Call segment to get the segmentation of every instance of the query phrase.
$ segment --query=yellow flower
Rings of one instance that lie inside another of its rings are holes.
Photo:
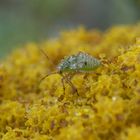
[[[53,139],[64,140],[126,140],[136,140],[140,139],[139,130],[140,132],[140,115],[139,111],[140,105],[140,46],[139,42],[140,34],[140,24],[130,26],[119,26],[111,28],[104,33],[96,30],[88,31],[82,27],[69,31],[64,31],[58,39],[53,39],[39,44],[33,43],[29,43],[22,48],[15,51],[0,63],[0,139],[5,140],[22,140],[26,139],[41,140],[49,140]],[[61,81],[61,77],[59,74],[51,75],[39,84],[40,79],[45,75],[53,71],[55,71],[58,64],[64,57],[78,52],[83,51],[96,57],[102,61],[102,66],[91,73],[75,74],[71,81],[78,90],[78,95],[74,93],[70,85],[65,82],[65,93]],[[40,51],[39,46],[46,53],[50,60],[45,58]]]

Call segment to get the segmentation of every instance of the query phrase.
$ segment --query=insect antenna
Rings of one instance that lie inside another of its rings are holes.
[[[45,56],[52,66],[54,66],[54,64],[49,57],[45,52],[44,50],[39,47],[40,48],[38,48],[41,53]],[[59,72],[54,72],[47,74],[39,80],[39,84],[40,86],[41,82],[49,76],[53,74],[57,74]]]
[[[51,61],[51,60],[44,50],[40,48],[39,47],[40,52],[45,56],[52,66],[56,65]]]
[[[54,74],[58,74],[58,72],[54,72],[50,73],[46,75],[40,79],[39,84],[40,85],[43,80],[44,80],[49,76]]]

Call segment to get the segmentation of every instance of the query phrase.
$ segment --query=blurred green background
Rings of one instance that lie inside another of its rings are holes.
[[[37,42],[42,41],[49,37],[53,37],[58,35],[60,30],[74,28],[80,25],[83,25],[88,28],[98,28],[104,30],[112,25],[121,24],[128,24],[137,23],[140,18],[140,0],[0,0],[0,58],[9,52],[15,47],[21,46],[21,44],[26,44],[24,43],[33,41]]]

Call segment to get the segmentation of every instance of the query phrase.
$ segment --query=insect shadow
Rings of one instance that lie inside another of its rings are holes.
[[[56,69],[56,71],[48,74],[43,77],[39,82],[39,84],[45,79],[49,76],[53,74],[60,74],[58,75],[62,76],[61,82],[62,82],[64,94],[65,94],[65,82],[69,84],[71,87],[74,93],[78,93],[76,94],[79,95],[78,92],[77,88],[75,86],[71,81],[71,80],[75,74],[80,73],[84,73],[91,72],[93,71],[101,65],[101,61],[94,57],[84,52],[81,52],[81,51],[76,54],[64,57],[57,66]],[[40,48],[39,49],[43,54],[51,63],[52,64],[54,65],[50,60],[47,54]]]

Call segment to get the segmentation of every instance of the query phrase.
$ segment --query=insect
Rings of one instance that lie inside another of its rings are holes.
[[[73,91],[77,93],[78,95],[78,92],[76,88],[72,82],[71,81],[72,77],[77,73],[84,73],[91,72],[93,71],[101,65],[101,64],[100,60],[99,60],[88,54],[83,52],[81,52],[77,53],[78,54],[68,56],[61,60],[61,61],[58,65],[56,69],[56,72],[55,72],[48,74],[41,79],[41,81],[48,77],[49,76],[53,74],[60,74],[62,77],[61,82],[62,80],[63,89],[65,94],[65,87],[64,82],[66,82],[72,87]],[[41,50],[44,55],[48,58],[48,56],[44,53],[45,52]]]

